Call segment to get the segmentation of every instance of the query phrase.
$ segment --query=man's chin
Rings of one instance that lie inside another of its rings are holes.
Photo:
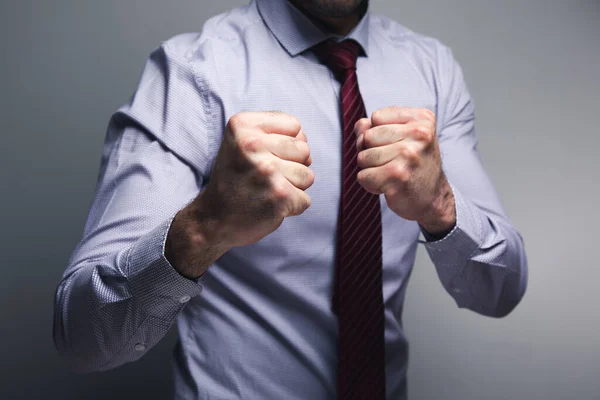
[[[324,16],[332,18],[342,18],[350,16],[356,13],[360,9],[363,4],[368,3],[368,0],[300,0],[304,7],[309,9],[315,13]]]

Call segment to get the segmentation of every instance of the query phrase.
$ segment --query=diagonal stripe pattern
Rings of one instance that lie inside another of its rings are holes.
[[[382,257],[381,214],[379,196],[367,193],[357,181],[358,166],[356,159],[357,153],[354,126],[359,119],[367,115],[359,89],[356,71],[356,63],[361,46],[351,38],[340,42],[329,40],[316,45],[313,50],[323,63],[327,65],[342,85],[340,94],[343,125],[343,154],[341,200],[339,212],[336,254],[336,274],[333,299],[333,310],[337,314],[339,327],[338,352],[338,372],[337,387],[339,400],[385,400],[384,309],[382,291]]]

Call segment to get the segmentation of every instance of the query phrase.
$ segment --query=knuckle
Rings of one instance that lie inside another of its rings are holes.
[[[380,121],[383,116],[383,111],[381,110],[377,110],[373,112],[371,116],[371,120],[375,122],[373,123],[378,123],[375,121]]]
[[[308,159],[310,155],[310,149],[307,143],[303,141],[299,140],[295,140],[294,142],[297,149],[300,153],[300,157],[304,160]]]
[[[357,173],[357,180],[361,185],[365,185],[368,184],[369,178],[368,173],[367,175],[366,171],[362,170]]]
[[[405,146],[401,146],[399,152],[403,158],[409,161],[413,162],[418,159],[418,154],[416,150],[411,147]]]
[[[370,129],[365,131],[363,135],[363,146],[366,148],[373,147],[377,146],[377,136],[388,136],[394,132],[393,128],[385,126],[380,126],[376,130]]]
[[[361,134],[357,139],[356,142],[356,148],[357,152],[359,152],[363,150],[365,145],[364,140],[364,135]]]
[[[247,135],[249,136],[244,136],[238,139],[237,143],[239,148],[246,152],[256,152],[261,146],[261,142],[260,138],[256,135]]]
[[[356,178],[359,183],[362,184],[364,183],[364,172],[365,171],[361,170],[357,172]]]
[[[306,199],[304,205],[304,210],[308,209],[310,207],[311,203],[311,197],[308,195],[306,195]]]
[[[270,198],[274,203],[279,204],[287,200],[288,195],[288,191],[286,186],[282,183],[276,182],[278,183],[273,183],[271,187],[271,194]]]
[[[419,123],[412,123],[410,127],[410,133],[414,134],[412,135],[415,136],[419,137],[422,131],[422,125]]]
[[[415,124],[412,129],[412,131],[415,136],[418,140],[422,140],[427,142],[431,141],[433,137],[433,133],[431,127],[424,124]]]
[[[269,160],[259,160],[255,162],[255,167],[259,174],[264,176],[268,176],[273,174],[276,170],[275,166],[273,162]]]
[[[389,166],[390,172],[390,176],[395,180],[401,182],[407,182],[410,177],[410,174],[408,170],[402,165],[398,163],[390,163]]]
[[[303,182],[307,179],[308,175],[307,168],[301,165],[298,165],[295,167],[294,174],[297,177],[299,181]]]
[[[311,186],[314,182],[314,173],[308,167],[304,166],[299,166],[294,173],[296,177],[298,182],[295,186],[301,189],[305,189]]]
[[[382,191],[386,196],[394,197],[395,196],[399,193],[399,191],[396,185],[391,184],[387,184]]]
[[[404,169],[398,171],[397,180],[402,183],[404,183],[408,182],[410,178],[410,174],[408,170]]]
[[[233,130],[238,128],[243,125],[244,121],[246,118],[246,113],[244,112],[239,112],[241,113],[237,113],[230,117],[229,121],[228,122],[228,126]]]
[[[423,140],[428,144],[433,142],[435,135],[435,130],[429,127],[425,129],[423,133]]]
[[[367,148],[370,147],[372,139],[372,134],[370,130],[366,130],[362,135],[362,144],[363,148]]]
[[[296,131],[300,131],[301,127],[300,121],[294,116],[289,114],[283,114],[285,115],[289,118],[291,123]]]
[[[436,117],[434,112],[432,110],[425,108],[421,110],[421,116],[422,118],[427,120],[434,121]]]
[[[362,151],[357,154],[357,158],[356,158],[358,166],[362,167],[365,165],[366,159],[365,151]]]
[[[302,195],[298,195],[294,200],[293,204],[289,208],[288,215],[292,216],[296,216],[301,214],[309,208],[311,204],[311,198],[306,194]]]
[[[315,176],[313,171],[310,168],[304,167],[304,179],[306,183],[306,186],[309,187],[313,184],[315,180]]]
[[[431,122],[425,125],[425,139],[429,141],[432,141],[435,135],[435,124]]]
[[[299,202],[300,208],[300,212],[302,212],[309,208],[311,204],[311,198],[307,194],[303,194],[305,195],[300,196]]]

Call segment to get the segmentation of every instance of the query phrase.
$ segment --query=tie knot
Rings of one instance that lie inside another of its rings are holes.
[[[359,43],[352,39],[347,39],[340,42],[336,42],[330,39],[316,45],[313,49],[315,53],[323,63],[327,65],[334,73],[338,79],[343,79],[347,70],[352,70],[356,69],[356,62],[360,51],[360,47]]]

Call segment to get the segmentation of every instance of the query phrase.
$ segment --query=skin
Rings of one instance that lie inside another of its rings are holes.
[[[312,161],[305,135],[296,117],[280,112],[244,112],[236,114],[229,119],[223,141],[218,152],[209,183],[193,202],[177,213],[168,232],[165,248],[165,256],[177,271],[185,277],[194,278],[201,276],[212,263],[230,248],[254,243],[275,230],[280,226],[284,218],[301,214],[310,206],[310,197],[304,191],[314,183],[314,173],[308,168]]]
[[[165,257],[180,274],[191,279],[200,278],[217,259],[231,248],[255,243],[277,229],[285,218],[300,215],[310,206],[310,196],[304,191],[314,183],[315,175],[309,167],[312,162],[306,136],[296,117],[280,112],[244,112],[232,116],[227,123],[225,136],[217,155],[209,183],[191,203],[177,213],[170,226],[165,245]],[[361,118],[355,125],[358,153],[357,160],[360,170],[357,176],[358,181],[368,192],[384,195],[389,208],[400,217],[418,222],[420,226],[434,237],[442,237],[456,225],[454,198],[450,186],[443,173],[434,113],[426,109],[392,106],[375,111],[370,118]],[[344,35],[352,30],[364,13],[368,0],[289,0],[315,21],[335,33]]]
[[[360,169],[357,175],[358,182],[369,192],[376,194],[384,194],[388,207],[399,216],[409,220],[417,221],[432,237],[441,238],[454,227],[456,220],[454,197],[449,184],[442,170],[442,162],[436,132],[436,116],[432,111],[425,109],[392,106],[375,111],[370,118],[362,118],[355,124],[355,132],[357,136],[357,162]]]
[[[288,0],[310,18],[320,23],[320,25],[332,32],[340,35],[344,35],[351,31],[358,23],[370,0]]]

